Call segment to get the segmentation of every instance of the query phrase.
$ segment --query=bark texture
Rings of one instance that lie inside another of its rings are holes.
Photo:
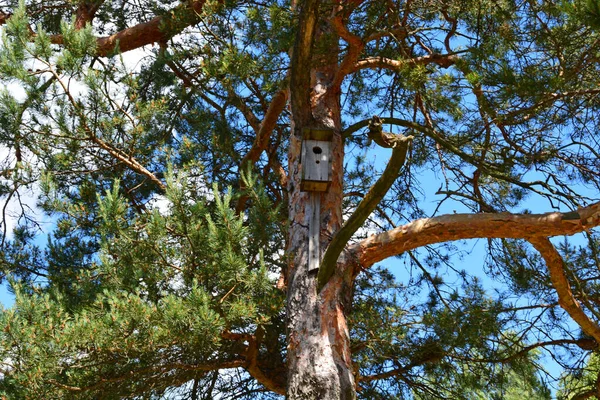
[[[339,91],[332,89],[337,60],[332,60],[319,70],[305,68],[310,67],[312,56],[310,50],[313,40],[311,36],[316,30],[316,18],[313,13],[318,5],[307,1],[303,10],[292,64],[291,87],[290,95],[292,104],[293,122],[289,153],[289,247],[287,315],[288,345],[288,382],[287,395],[289,399],[334,399],[347,400],[356,398],[355,382],[351,363],[349,333],[346,323],[346,313],[350,305],[352,285],[352,271],[340,262],[335,275],[321,293],[317,294],[317,274],[308,272],[308,241],[311,210],[310,194],[300,190],[302,172],[301,158],[302,128],[308,127],[333,129],[332,152],[332,181],[328,192],[313,194],[321,197],[320,230],[319,238],[321,254],[342,224],[341,206],[342,202],[343,164],[344,149],[341,134],[340,106]]]
[[[289,210],[291,222],[289,241],[288,298],[287,305],[288,327],[288,399],[352,399],[356,398],[353,372],[351,367],[349,333],[346,323],[346,313],[350,304],[352,285],[351,271],[338,262],[337,273],[321,293],[317,294],[317,274],[308,272],[308,226],[311,213],[308,192],[300,192],[301,166],[300,154],[301,144],[301,128],[295,126],[289,157],[291,177]],[[341,227],[341,214],[343,164],[343,143],[339,131],[339,122],[329,118],[317,118],[326,126],[335,130],[332,146],[332,181],[329,191],[315,194],[321,197],[320,234],[320,250],[325,249],[334,233]],[[321,116],[338,115],[338,98],[334,96],[325,96],[324,100],[316,105],[315,109]]]

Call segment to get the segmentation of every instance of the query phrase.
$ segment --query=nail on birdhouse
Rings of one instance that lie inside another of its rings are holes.
[[[328,129],[323,129],[305,128],[303,132],[302,152],[301,157],[302,169],[301,190],[310,192],[315,191],[319,192],[328,190],[331,180],[331,142],[333,135],[333,131]]]

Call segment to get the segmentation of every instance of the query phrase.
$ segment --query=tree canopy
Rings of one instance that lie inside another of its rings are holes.
[[[600,340],[600,136],[600,3],[596,0],[535,1],[487,0],[432,1],[426,0],[270,0],[126,1],[78,0],[23,1],[1,0],[0,5],[0,195],[3,201],[0,235],[0,277],[15,292],[15,305],[0,311],[0,396],[12,399],[298,399],[549,399],[553,393],[564,399],[600,399],[597,353]],[[331,184],[324,193],[300,191],[302,134],[308,128],[331,130]],[[316,211],[320,266],[316,274],[307,268],[310,213]]]

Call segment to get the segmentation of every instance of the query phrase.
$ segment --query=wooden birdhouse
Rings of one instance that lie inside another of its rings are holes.
[[[333,135],[333,131],[328,129],[321,129],[307,128],[303,130],[303,137],[301,158],[302,170],[301,191],[317,192],[326,191],[330,184],[332,175],[331,154],[331,143]]]

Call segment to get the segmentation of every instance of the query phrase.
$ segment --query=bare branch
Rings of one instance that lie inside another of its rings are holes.
[[[457,53],[451,54],[435,54],[403,60],[397,60],[384,57],[370,57],[356,62],[356,63],[350,72],[355,72],[364,69],[381,68],[396,71],[401,68],[408,65],[421,65],[436,64],[443,68],[447,68],[455,64],[458,59]]]
[[[422,246],[464,239],[485,238],[513,238],[522,239],[537,236],[547,237],[561,235],[572,235],[594,227],[600,225],[600,201],[587,207],[581,208],[576,212],[563,213],[559,212],[540,214],[485,213],[479,214],[454,214],[416,220],[392,230],[375,235],[349,247],[349,251],[356,256],[363,268],[367,268],[375,263],[387,258]]]
[[[289,90],[285,89],[275,94],[264,117],[257,130],[257,134],[252,146],[243,158],[240,164],[240,170],[245,172],[250,164],[255,164],[258,160],[263,151],[267,149],[271,135],[276,125],[277,120],[283,111],[287,103]],[[242,196],[238,201],[236,209],[239,213],[243,209],[247,198],[246,196]],[[244,183],[241,181],[240,185],[243,190],[244,187]]]

